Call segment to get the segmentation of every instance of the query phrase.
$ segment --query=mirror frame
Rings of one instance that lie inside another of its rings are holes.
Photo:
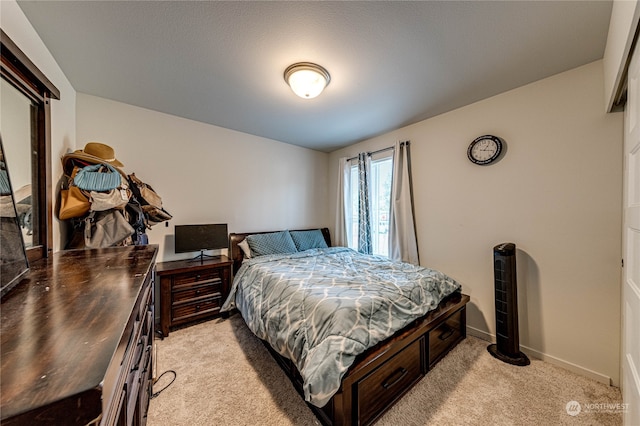
[[[37,191],[33,214],[38,223],[38,234],[33,246],[26,250],[29,262],[48,257],[53,248],[52,221],[52,209],[53,203],[51,169],[51,122],[50,99],[60,99],[60,92],[53,84],[7,35],[1,28],[0,49],[1,62],[0,73],[3,78],[32,100],[37,109],[37,117],[33,134],[37,157],[33,159],[32,174],[32,181],[37,182]]]

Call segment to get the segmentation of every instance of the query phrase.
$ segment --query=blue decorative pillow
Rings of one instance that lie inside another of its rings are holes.
[[[314,248],[328,248],[326,242],[321,230],[317,229],[316,230],[300,231],[290,231],[291,236],[298,250],[298,251],[302,251],[307,250]]]
[[[291,236],[288,231],[281,231],[272,233],[248,235],[246,239],[251,250],[252,257],[265,255],[293,253],[297,252],[296,246]]]

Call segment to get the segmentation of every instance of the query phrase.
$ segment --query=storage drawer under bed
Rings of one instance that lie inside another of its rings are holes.
[[[323,425],[347,426],[370,425],[380,418],[390,407],[427,374],[428,370],[432,367],[460,342],[466,337],[466,305],[469,301],[469,296],[462,294],[454,294],[440,304],[433,313],[407,327],[401,335],[394,337],[377,348],[371,348],[368,355],[363,357],[354,364],[343,378],[341,388],[324,407],[309,406]],[[277,353],[265,342],[268,349],[292,381],[299,393],[305,395],[297,371],[290,361]]]
[[[466,312],[464,308],[454,313],[428,333],[428,363],[430,369],[452,349],[459,342],[466,337],[465,325],[466,321],[463,321],[463,316]]]
[[[400,398],[406,391],[427,372],[423,362],[424,356],[424,337],[421,337],[357,383],[357,393],[358,413],[355,413],[362,424],[368,424],[379,415],[396,400]]]

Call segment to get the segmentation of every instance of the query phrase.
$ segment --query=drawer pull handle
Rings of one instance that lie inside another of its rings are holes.
[[[454,330],[452,328],[448,328],[448,330],[443,332],[439,337],[439,339],[443,341],[446,340],[454,334]]]
[[[402,367],[400,367],[385,380],[382,384],[383,388],[387,389],[394,385],[403,379],[408,372],[409,371]],[[392,377],[397,376],[394,381],[389,381]]]
[[[143,351],[141,350],[137,361],[134,362],[131,367],[130,372],[133,372],[139,369],[141,361],[145,351]],[[138,344],[138,346],[145,344],[144,338],[143,340],[142,338]]]
[[[200,293],[200,290],[196,290],[195,293],[197,295],[201,294]]]
[[[200,309],[200,305],[196,305],[196,311],[199,311]]]
[[[149,367],[150,367],[150,359],[152,358],[148,358],[146,364],[145,362],[144,368],[142,372],[142,374],[146,373],[147,372]],[[146,353],[150,353],[151,349],[151,346],[147,346],[145,352]]]

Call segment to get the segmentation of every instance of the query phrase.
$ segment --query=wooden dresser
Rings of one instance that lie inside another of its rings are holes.
[[[158,263],[157,268],[157,273],[160,284],[160,329],[164,337],[168,336],[172,327],[188,324],[218,316],[222,305],[229,293],[230,287],[232,262],[225,256],[217,256],[217,257],[200,260],[182,260]]]
[[[1,355],[0,410],[3,425],[83,425],[90,424],[113,425],[144,425],[153,382],[152,371],[154,324],[153,287],[156,246],[132,246],[89,250],[74,250],[55,253],[48,258],[33,263],[22,281],[1,300]]]

